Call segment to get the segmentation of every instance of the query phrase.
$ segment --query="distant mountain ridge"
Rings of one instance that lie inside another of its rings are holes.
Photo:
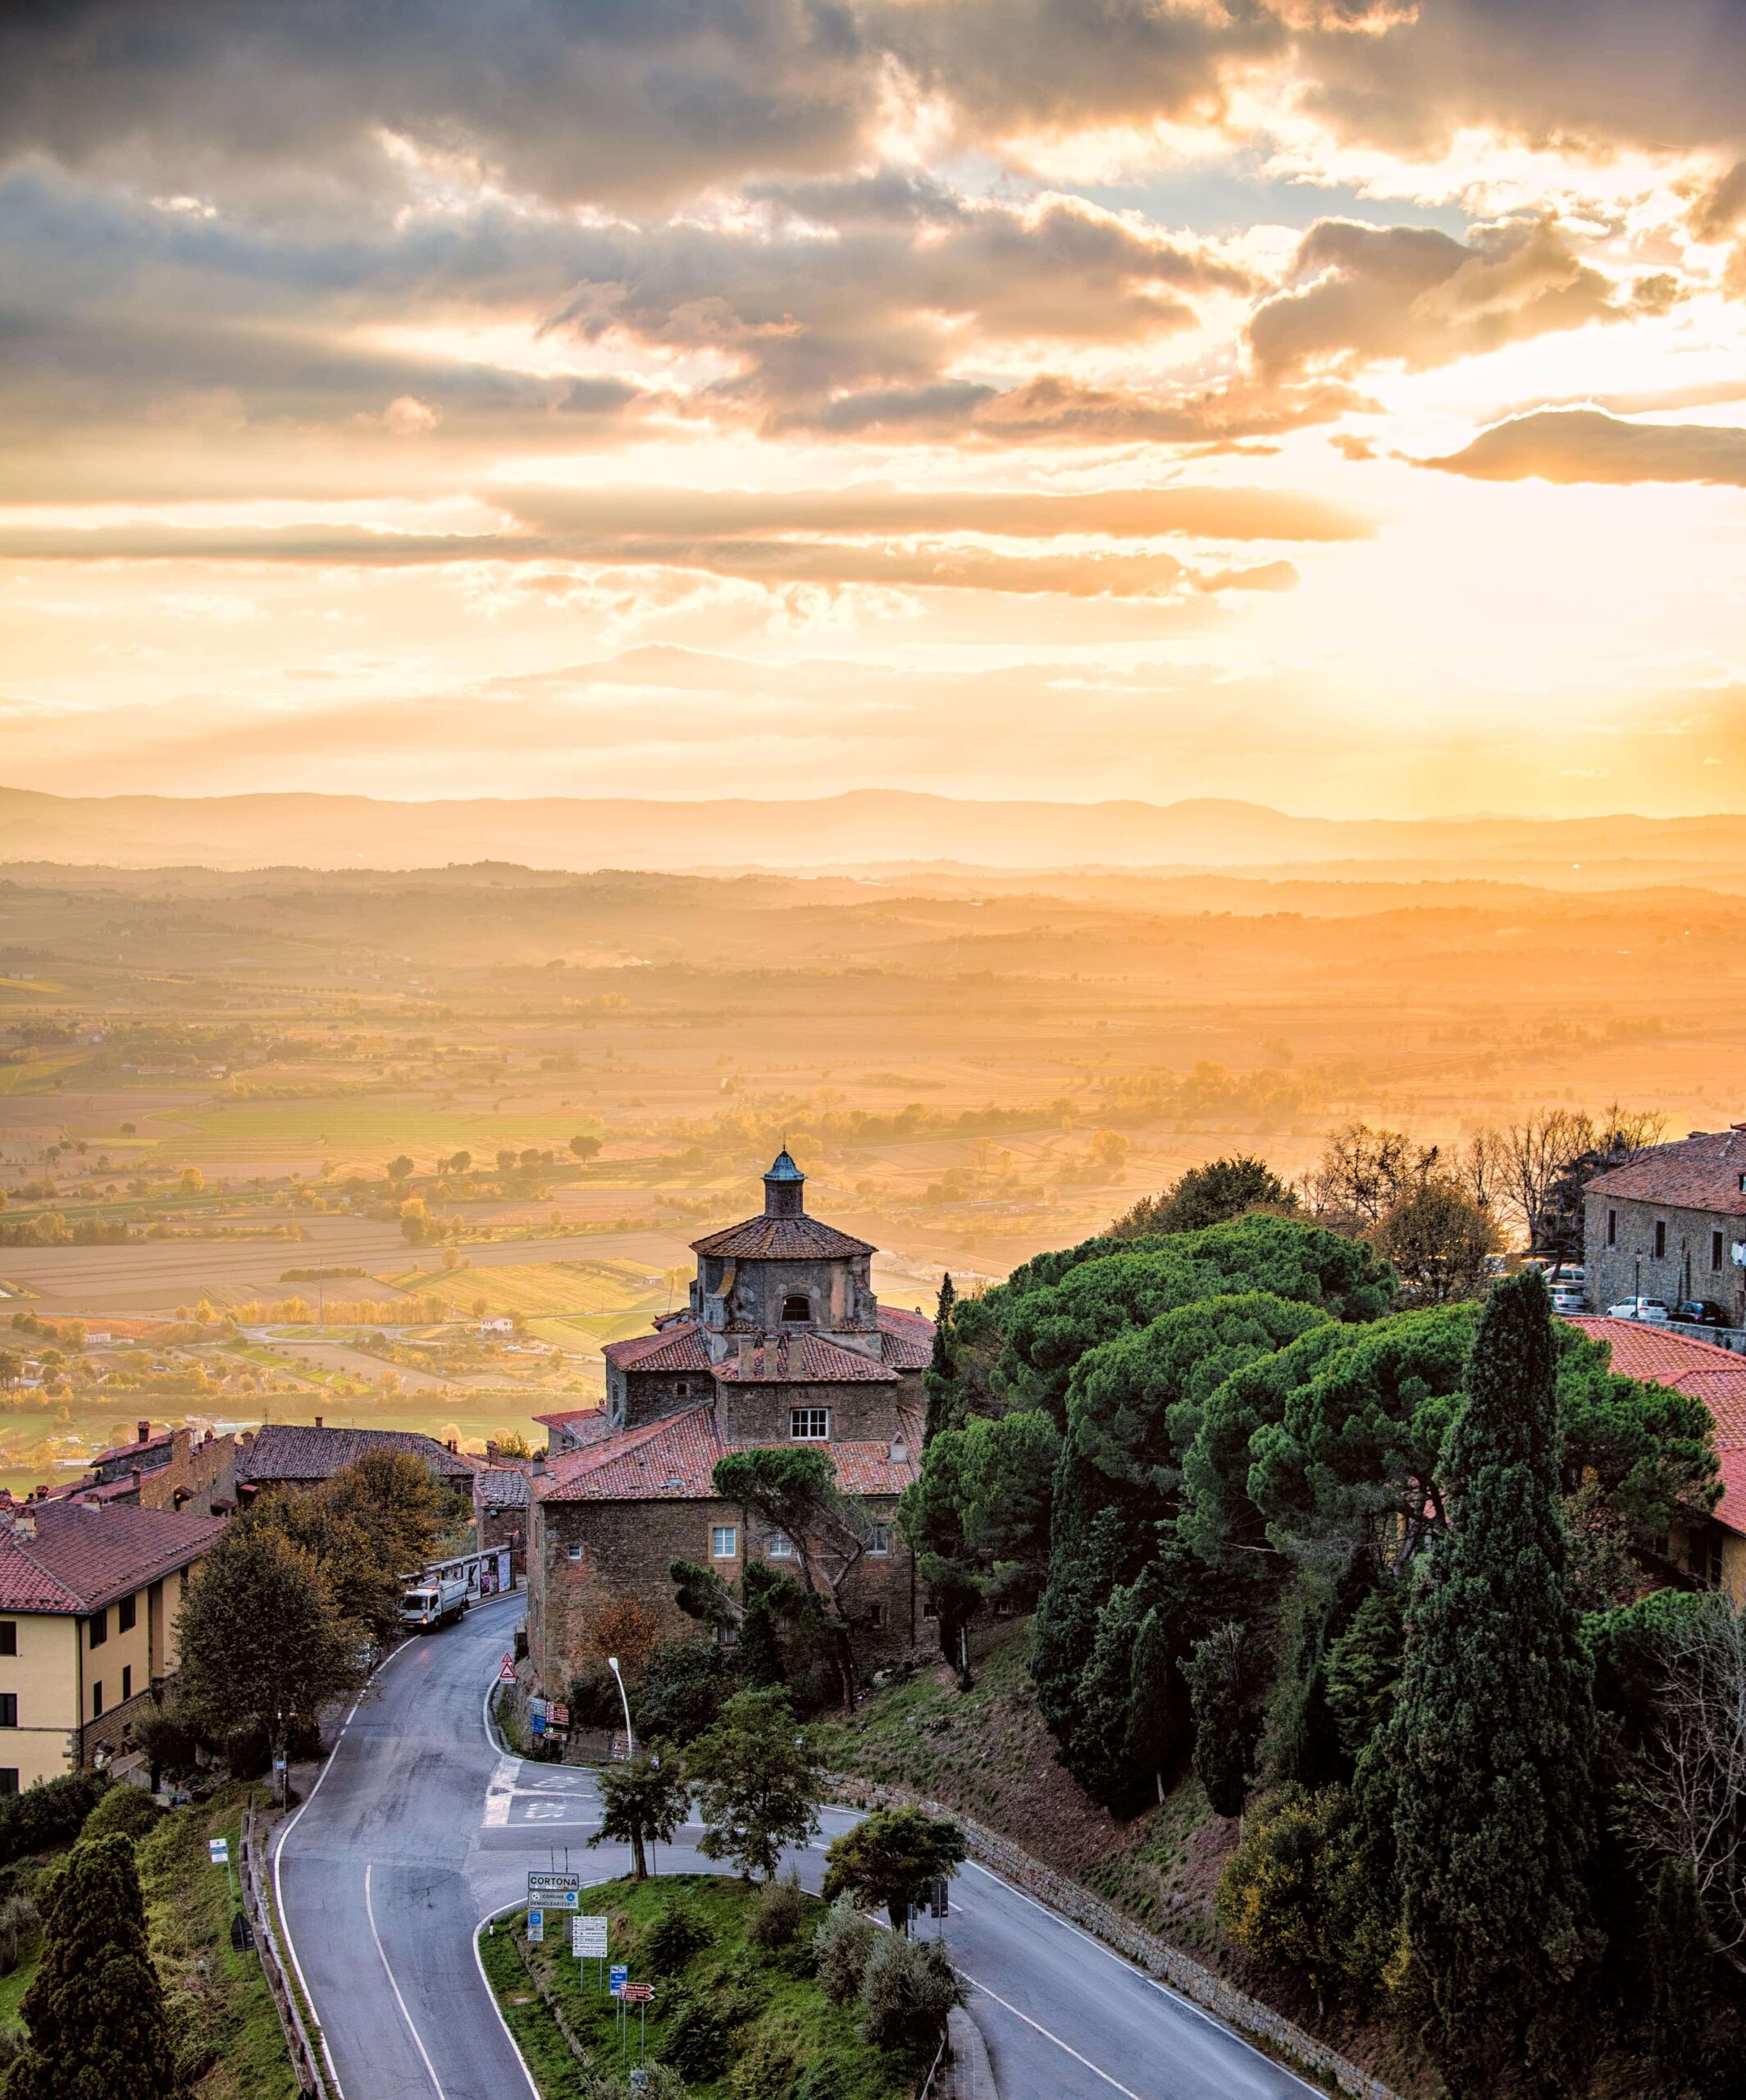
[[[401,802],[355,796],[270,793],[211,797],[74,797],[0,787],[0,864],[30,861],[130,868],[201,865],[233,871],[270,867],[408,869],[494,861],[532,868],[568,870],[844,870],[939,861],[997,869],[1284,870],[1347,863],[1355,880],[1365,864],[1557,877],[1586,861],[1631,861],[1648,870],[1746,866],[1746,814],[1660,819],[1628,815],[1563,819],[1481,816],[1438,819],[1306,818],[1238,801],[1063,802],[970,801],[900,790],[864,789],[823,798],[694,801],[563,798]]]

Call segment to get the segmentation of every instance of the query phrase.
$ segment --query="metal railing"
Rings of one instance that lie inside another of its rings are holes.
[[[262,1847],[253,1802],[244,1808],[240,1838],[240,1882],[244,1913],[253,1931],[255,1949],[276,2009],[293,2069],[306,2100],[332,2100],[331,2089],[325,2074],[319,2051],[313,2046],[279,1947],[276,1924],[267,1897]]]
[[[917,2100],[946,2100],[946,2084],[937,2082],[942,2069],[950,2070],[949,2030],[942,2029],[938,2048],[926,2077],[917,2094]]]

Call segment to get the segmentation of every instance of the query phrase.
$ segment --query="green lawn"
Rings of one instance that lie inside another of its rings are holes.
[[[826,1906],[808,1897],[800,1935],[788,1947],[763,1951],[747,1935],[759,1892],[727,1876],[678,1875],[607,1883],[581,1892],[582,1911],[610,1917],[611,1960],[627,1964],[632,1981],[651,1981],[656,1989],[645,2025],[648,2059],[663,2061],[683,2009],[695,2005],[715,2015],[726,2033],[726,2056],[712,2075],[694,2068],[686,2082],[692,2100],[736,2100],[741,2093],[807,2090],[842,2100],[909,2100],[916,2080],[916,2064],[881,2051],[861,2038],[855,2006],[839,2007],[826,1998],[811,1973],[810,1939]],[[517,1914],[480,1942],[486,1974],[546,2100],[577,2100],[585,2089],[572,2053],[531,1984],[510,1934],[522,1929],[526,1914]],[[558,1928],[545,1945],[529,1949],[529,1957],[600,2072],[618,2070],[622,2048],[617,2006],[602,1988],[598,1965],[590,1964],[586,1985]],[[648,1949],[650,1926],[674,1904],[690,1914],[705,1935],[702,1946],[674,1974],[656,1974]],[[638,2027],[633,2017],[628,2035],[629,2063],[637,2061]]]

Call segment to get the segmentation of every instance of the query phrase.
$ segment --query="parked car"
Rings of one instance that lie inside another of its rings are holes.
[[[1693,1299],[1679,1303],[1673,1309],[1671,1317],[1677,1321],[1712,1326],[1725,1326],[1730,1323],[1722,1308],[1712,1301]]]
[[[1554,1312],[1564,1314],[1580,1314],[1587,1312],[1586,1290],[1581,1283],[1568,1284],[1561,1281],[1552,1287],[1552,1299]]]
[[[1670,1309],[1665,1302],[1641,1296],[1608,1307],[1607,1317],[1650,1323],[1666,1323],[1670,1318]]]

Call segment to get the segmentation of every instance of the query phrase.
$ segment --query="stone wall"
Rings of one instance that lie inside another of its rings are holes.
[[[1746,1217],[1677,1208],[1639,1199],[1598,1194],[1585,1198],[1584,1260],[1587,1300],[1591,1311],[1604,1314],[1608,1306],[1639,1294],[1674,1303],[1688,1296],[1715,1302],[1721,1307],[1730,1326],[1746,1326],[1746,1269],[1734,1265],[1730,1253],[1735,1240],[1746,1241]],[[1656,1223],[1664,1225],[1664,1252],[1655,1254]],[[1712,1266],[1717,1235],[1721,1241],[1721,1266]],[[1613,1218],[1613,1235],[1609,1244],[1609,1212]]]
[[[1131,1920],[1108,1901],[1033,1858],[1015,1844],[956,1810],[923,1799],[904,1788],[835,1775],[828,1781],[835,1800],[860,1808],[917,1806],[953,1821],[964,1831],[971,1857],[1055,1912],[1069,1920],[1229,2025],[1297,2065],[1327,2080],[1352,2100],[1398,2100],[1392,2089]]]
[[[717,1413],[723,1439],[730,1444],[758,1444],[791,1440],[791,1409],[801,1406],[829,1408],[832,1441],[889,1444],[899,1431],[898,1404],[912,1404],[909,1379],[851,1381],[841,1384],[722,1381],[718,1386]]]

